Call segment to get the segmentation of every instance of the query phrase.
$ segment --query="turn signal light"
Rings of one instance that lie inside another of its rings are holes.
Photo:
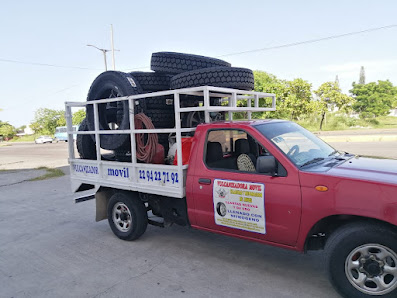
[[[319,185],[315,187],[316,190],[321,192],[325,192],[329,189],[328,188],[327,186]]]

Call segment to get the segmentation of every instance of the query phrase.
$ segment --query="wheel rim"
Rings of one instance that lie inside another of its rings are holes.
[[[128,207],[123,203],[119,202],[114,205],[112,212],[112,215],[113,221],[117,229],[122,232],[127,232],[131,229],[132,225],[132,218],[131,213]]]
[[[204,112],[200,112],[194,111],[196,112],[190,112],[188,116],[187,121],[188,127],[196,127],[200,124],[205,122],[205,117]],[[224,120],[224,115],[223,115],[220,113],[210,113],[210,117],[211,121],[219,121]]]
[[[117,102],[111,102],[113,103],[109,103],[105,104],[105,113],[104,115],[106,119],[105,122],[107,123],[107,127],[104,129],[113,130],[117,130],[119,125],[123,121],[123,117],[119,118],[117,114],[118,110],[123,108],[121,103]],[[112,89],[106,91],[105,93],[107,98],[114,98],[121,97],[122,95],[118,89],[116,89],[112,88]]]
[[[345,273],[347,278],[352,285],[361,292],[370,295],[382,295],[392,292],[397,286],[397,254],[392,250],[380,244],[366,244],[354,249],[348,256],[345,263]]]
[[[199,112],[195,111],[197,112],[191,112],[188,117],[188,127],[196,127],[200,124],[205,122],[204,116],[204,112]]]

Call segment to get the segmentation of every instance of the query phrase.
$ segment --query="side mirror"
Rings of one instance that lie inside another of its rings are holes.
[[[256,168],[257,172],[262,173],[267,173],[273,176],[277,176],[276,170],[277,170],[276,160],[274,156],[259,156],[257,159]]]

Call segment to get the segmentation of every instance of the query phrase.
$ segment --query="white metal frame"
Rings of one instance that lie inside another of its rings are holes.
[[[135,134],[142,133],[176,133],[177,152],[182,152],[182,133],[195,131],[196,128],[181,128],[181,113],[196,111],[203,111],[205,116],[205,123],[211,123],[210,112],[228,112],[229,120],[233,120],[233,112],[246,112],[250,121],[252,112],[274,111],[276,107],[275,94],[207,86],[197,87],[157,92],[116,98],[82,102],[65,102],[68,140],[69,148],[69,159],[72,187],[75,192],[82,183],[95,185],[96,189],[101,186],[123,189],[180,198],[185,197],[185,182],[188,165],[182,165],[182,154],[177,154],[177,165],[168,165],[137,163],[136,158],[136,145]],[[175,128],[157,129],[135,129],[133,108],[136,100],[146,98],[161,96],[173,96],[175,112]],[[99,130],[98,104],[128,100],[130,111],[129,116],[130,129],[122,130]],[[132,162],[101,161],[100,140],[100,134],[130,134]],[[72,107],[84,107],[88,105],[93,105],[95,126],[95,131],[72,131]],[[94,134],[96,142],[97,160],[88,160],[76,158],[73,134]],[[139,180],[138,171],[148,171],[161,172],[165,177],[165,173],[177,174],[179,182],[174,185],[167,184],[165,180],[154,183],[147,183]],[[203,106],[180,108],[180,95],[194,95],[203,97]],[[210,97],[219,97],[228,102],[228,106],[210,106]],[[259,98],[272,98],[271,107],[259,107]],[[246,107],[240,107],[236,105],[238,100],[246,100]],[[122,175],[119,180],[108,176],[111,172]],[[109,170],[109,167],[116,167],[116,170]],[[131,169],[131,177],[129,174]]]

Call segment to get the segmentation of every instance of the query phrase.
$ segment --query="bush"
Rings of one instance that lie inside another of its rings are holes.
[[[370,112],[361,112],[359,115],[360,118],[365,120],[370,119],[371,119],[375,118],[375,114],[374,114]]]

